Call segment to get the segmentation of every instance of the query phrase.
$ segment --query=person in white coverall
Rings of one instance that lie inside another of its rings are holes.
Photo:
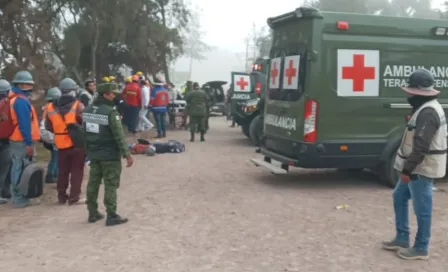
[[[148,131],[154,127],[154,126],[149,120],[147,117],[148,113],[148,108],[150,100],[150,90],[149,81],[142,80],[141,82],[142,88],[142,103],[141,108],[139,114],[139,118],[138,131]]]

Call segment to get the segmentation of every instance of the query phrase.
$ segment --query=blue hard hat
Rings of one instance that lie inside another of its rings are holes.
[[[7,80],[1,79],[0,80],[0,93],[6,93],[10,91],[11,90],[11,86],[9,82]]]
[[[18,71],[15,75],[12,81],[13,84],[30,84],[34,85],[35,83],[32,76],[30,72],[23,70],[22,71]]]

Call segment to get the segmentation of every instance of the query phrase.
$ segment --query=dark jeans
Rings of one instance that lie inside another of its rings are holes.
[[[156,123],[157,131],[159,135],[165,133],[166,133],[166,112],[159,112],[153,111],[154,118]]]
[[[46,179],[49,180],[47,181],[57,179],[58,175],[58,162],[57,158],[58,152],[55,146],[54,146],[52,151],[51,152],[51,158],[49,162],[48,163],[46,175]]]
[[[0,143],[0,199],[1,197],[1,192],[6,189],[5,186],[10,184],[10,182],[6,179],[10,177],[9,176],[10,171],[12,163],[11,151],[10,148],[9,143],[4,144]]]
[[[408,243],[410,234],[409,225],[409,210],[408,208],[409,202],[412,198],[413,209],[417,219],[418,230],[415,239],[414,248],[427,252],[429,244],[431,232],[432,204],[432,195],[433,179],[419,175],[415,175],[411,181],[412,182],[405,183],[399,180],[393,192],[393,199],[395,216],[396,234],[396,240],[402,242]]]
[[[71,148],[67,149],[58,150],[58,166],[59,170],[57,187],[58,193],[58,199],[60,203],[64,203],[67,201],[70,203],[76,203],[80,199],[81,187],[83,179],[85,159],[85,150],[78,148]],[[70,183],[70,192],[67,196],[67,190]]]
[[[133,106],[129,105],[126,105],[124,109],[124,121],[127,127],[128,127],[128,131],[132,133],[136,133],[136,128],[137,130],[139,116],[140,108],[138,107]]]

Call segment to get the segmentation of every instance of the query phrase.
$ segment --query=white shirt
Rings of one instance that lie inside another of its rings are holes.
[[[169,88],[168,91],[170,101],[172,101],[176,100],[177,94],[175,89],[171,88]]]
[[[144,108],[148,107],[150,100],[150,90],[148,86],[143,86],[142,89],[142,108]]]

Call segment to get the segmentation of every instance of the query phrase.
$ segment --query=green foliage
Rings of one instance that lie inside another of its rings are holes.
[[[9,75],[18,69],[29,69],[40,79],[39,83],[45,87],[49,87],[62,76],[71,76],[81,82],[88,76],[102,77],[117,74],[120,68],[127,66],[135,71],[139,70],[149,75],[167,71],[167,66],[184,52],[184,38],[181,33],[186,30],[190,21],[190,9],[182,0],[20,0],[0,0],[0,70]]]

